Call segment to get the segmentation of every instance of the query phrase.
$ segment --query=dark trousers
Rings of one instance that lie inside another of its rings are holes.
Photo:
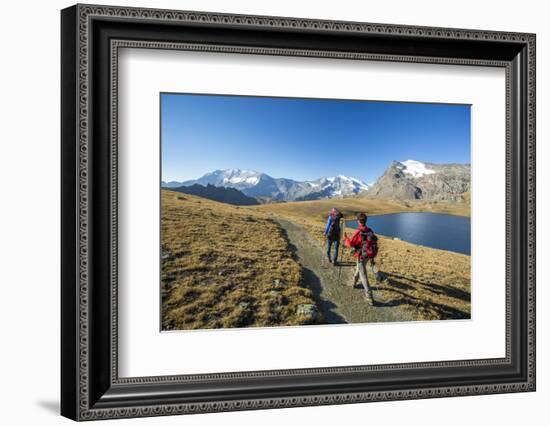
[[[339,246],[340,242],[338,238],[334,240],[330,238],[327,238],[327,255],[330,260],[331,258],[333,262],[336,262],[338,257]],[[331,250],[333,246],[334,248],[334,256],[331,256]]]

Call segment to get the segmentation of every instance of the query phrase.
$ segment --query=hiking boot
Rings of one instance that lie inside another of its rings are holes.
[[[365,298],[369,306],[374,306],[374,300],[372,294],[372,293],[367,294],[366,292],[365,294]]]

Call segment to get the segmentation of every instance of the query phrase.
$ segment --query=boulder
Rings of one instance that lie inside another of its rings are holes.
[[[250,302],[244,301],[242,301],[238,303],[238,306],[244,310],[248,309],[250,306]]]
[[[312,304],[300,304],[297,308],[297,312],[296,312],[298,316],[304,317],[309,321],[315,321],[318,317],[318,311],[316,305]]]

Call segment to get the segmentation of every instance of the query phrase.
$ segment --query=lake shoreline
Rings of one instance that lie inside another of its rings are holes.
[[[470,319],[470,291],[471,255],[420,245],[380,234],[379,251],[376,262],[380,270],[388,280],[374,285],[376,295],[384,300],[391,300],[391,303],[383,302],[379,305],[388,307],[397,305],[404,306],[415,321],[457,319]],[[288,215],[285,219],[305,229],[320,246],[324,246],[325,238],[323,234],[325,222],[315,221]],[[341,261],[343,265],[355,264],[355,259],[349,249],[343,249]],[[281,217],[271,214],[272,219],[277,223]],[[349,280],[344,274],[342,280]],[[353,272],[353,267],[347,272]]]
[[[404,212],[402,213],[392,213],[370,216],[367,222],[368,225],[375,233],[425,247],[453,252],[466,255],[471,255],[471,229],[470,218],[431,212]],[[357,229],[358,225],[356,220],[346,221],[346,227]]]
[[[416,247],[432,250],[435,250],[456,255],[467,256],[465,257],[471,258],[471,254],[467,254],[454,251],[437,248],[415,243],[409,241],[386,235],[378,233],[376,233],[377,236],[383,239],[393,241],[409,244]]]
[[[381,216],[385,215],[405,213],[431,213],[439,215],[462,217],[471,219],[471,214],[463,214],[456,212],[451,212],[435,211],[423,209],[419,209],[417,210],[400,210],[390,211],[382,213],[378,213],[368,214],[369,217]]]
[[[376,305],[370,309],[365,303],[362,288],[352,288],[355,259],[350,250],[342,250],[337,268],[326,260],[324,231],[327,216],[287,217],[249,207],[232,206],[191,195],[182,196],[172,191],[162,191],[162,259],[161,270],[162,330],[172,330],[288,326],[349,322],[353,323],[470,319],[470,256],[432,248],[381,236],[376,262],[385,279],[379,282],[370,274]],[[257,251],[257,240],[267,241],[262,251]],[[208,243],[221,234],[225,236],[214,246]]]

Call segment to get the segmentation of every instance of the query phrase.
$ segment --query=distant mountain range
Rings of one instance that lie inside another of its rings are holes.
[[[186,187],[197,184],[202,186],[213,185],[217,187],[232,188],[239,190],[248,197],[253,197],[264,202],[281,201],[292,201],[313,200],[325,198],[331,198],[355,195],[368,190],[369,186],[358,179],[341,175],[334,177],[326,177],[311,181],[298,181],[286,178],[274,178],[264,173],[248,170],[232,169],[218,170],[208,173],[197,179],[180,182],[163,182],[162,186],[168,188]]]
[[[402,200],[461,201],[470,189],[470,164],[439,164],[410,160],[404,161],[393,161],[374,184],[369,185],[356,178],[340,175],[333,177],[325,177],[310,181],[298,181],[287,178],[274,178],[266,174],[250,170],[232,169],[216,170],[197,179],[179,182],[162,182],[162,187],[175,189],[212,199],[239,205],[246,205],[256,200],[263,202],[298,201],[323,199],[359,195]],[[234,189],[233,192],[217,191],[216,188]]]
[[[410,200],[419,199],[433,201],[461,201],[466,193],[470,190],[471,179],[470,178],[471,168],[469,164],[437,164],[411,160],[400,162],[395,160],[369,189],[366,195],[384,198],[389,198],[401,200]]]
[[[234,188],[219,187],[209,184],[205,186],[197,184],[192,184],[194,185],[171,188],[172,190],[186,194],[195,195],[212,200],[228,204],[244,206],[247,205],[255,205],[260,204],[256,198],[250,197],[247,196],[240,191]]]

